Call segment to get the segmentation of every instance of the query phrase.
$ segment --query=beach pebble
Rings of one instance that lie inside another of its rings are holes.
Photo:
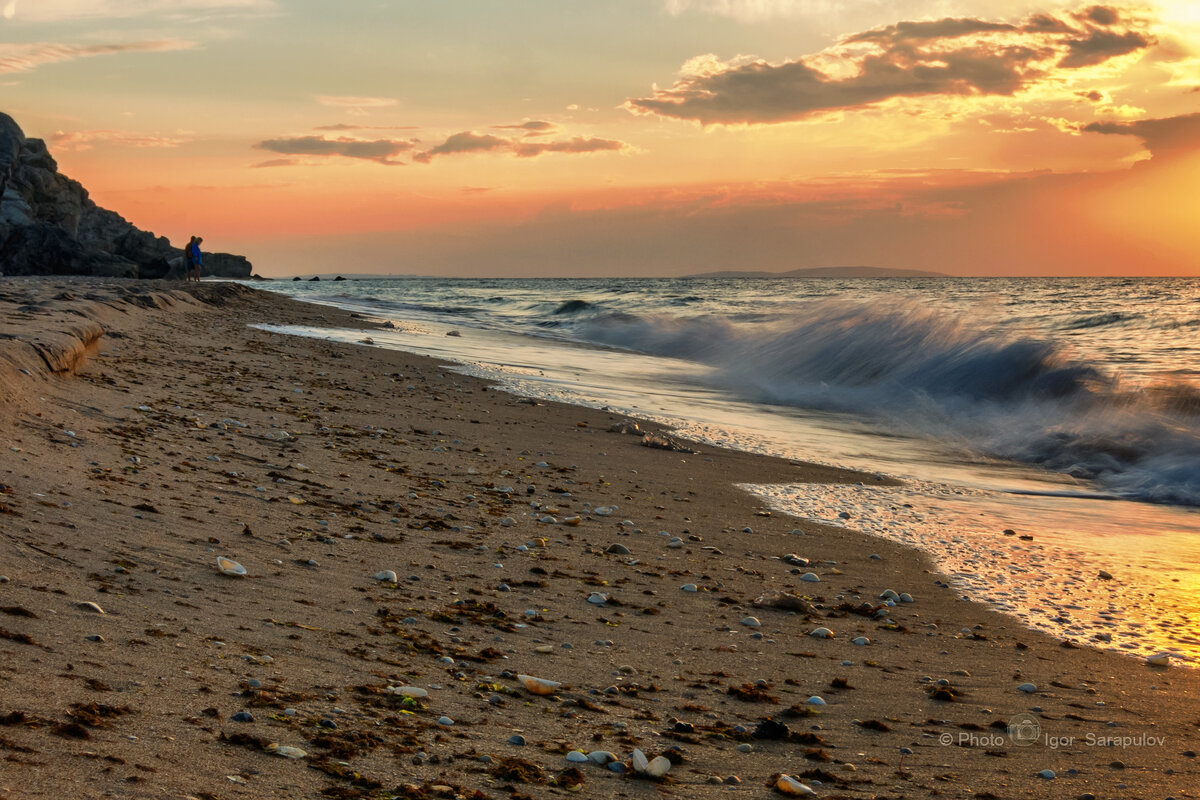
[[[1038,777],[1043,779],[1050,780],[1057,778],[1056,774],[1053,770],[1047,769],[1043,769],[1037,773]]]
[[[253,715],[247,711],[239,711],[231,716],[231,720],[237,722],[249,723],[254,721]]]
[[[692,583],[681,585],[680,589],[685,592],[697,592],[698,588],[696,584]]]
[[[524,746],[526,743],[526,738],[518,734],[513,735],[508,738],[507,743],[514,746]]]
[[[671,762],[665,757],[660,755],[648,761],[644,753],[639,749],[634,749],[632,762],[635,771],[655,778],[664,776],[671,769]]]
[[[1114,575],[1104,570],[1099,570],[1098,575],[1099,578],[1105,580],[1112,580]]]
[[[613,753],[609,751],[594,751],[587,754],[588,760],[599,765],[607,765],[617,760],[617,756]]]
[[[297,747],[280,745],[275,742],[266,746],[265,750],[278,756],[296,760],[305,758],[308,755],[306,751]]]
[[[631,550],[623,544],[615,543],[606,548],[605,552],[611,554],[627,555],[631,554]]]
[[[566,753],[566,761],[573,763],[583,763],[589,761],[588,755],[578,750],[574,750]]]
[[[219,571],[226,575],[237,577],[245,576],[247,572],[246,568],[239,563],[230,559],[223,557],[217,557],[216,561]]]
[[[594,605],[602,605],[606,603],[608,599],[608,596],[599,592],[592,592],[587,599],[587,602]]]
[[[829,639],[834,638],[834,633],[828,627],[818,627],[811,631],[809,635],[815,638],[820,638]]]
[[[1171,661],[1172,653],[1166,652],[1160,652],[1147,657],[1146,661],[1147,665],[1157,667],[1170,667]]]
[[[736,746],[737,752],[743,753],[747,753],[752,752],[753,748],[751,744],[747,743],[742,743]]]
[[[429,693],[426,689],[414,686],[390,686],[385,690],[392,694],[411,697],[415,699],[419,699],[427,697]]]
[[[437,719],[437,724],[443,726],[451,726],[455,724],[454,720],[448,716],[442,716]]]
[[[1018,690],[1025,693],[1033,693],[1037,691],[1037,686],[1032,683],[1023,683],[1017,687]]]
[[[77,602],[76,607],[82,610],[98,614],[105,614],[106,612],[96,603],[91,601]]]
[[[748,627],[760,627],[761,623],[759,619],[755,617],[751,616],[747,616],[741,620],[741,624]]]
[[[598,516],[610,516],[619,508],[616,506],[601,506],[593,509],[592,513]]]
[[[815,796],[817,793],[805,784],[787,775],[780,775],[775,784],[775,788],[782,794],[797,796]]]
[[[505,517],[501,519],[500,523],[502,526],[509,527],[513,526],[516,524],[515,520],[511,517]]]
[[[800,581],[811,582],[820,582],[820,578],[815,573],[811,572],[806,572],[800,576]]]
[[[563,685],[561,683],[518,673],[516,677],[529,692],[536,695],[549,695],[553,693]]]
[[[827,705],[826,701],[819,696],[814,695],[807,699],[806,703],[810,705],[823,706]]]
[[[864,636],[859,636],[852,640],[853,645],[865,646],[870,644],[870,639]]]

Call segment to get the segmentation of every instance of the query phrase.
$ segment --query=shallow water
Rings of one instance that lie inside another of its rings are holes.
[[[1200,331],[1200,286],[1195,282],[1045,281],[1016,284],[990,281],[744,282],[758,286],[717,286],[731,282],[635,281],[430,281],[270,284],[267,288],[393,320],[398,329],[369,332],[375,343],[444,359],[523,394],[600,407],[666,422],[691,438],[724,446],[888,474],[907,482],[899,488],[805,486],[749,487],[781,511],[910,543],[929,553],[959,589],[1050,633],[1137,654],[1168,650],[1200,659],[1200,510],[1188,504],[1200,499],[1200,443],[1195,384],[1200,357],[1190,332]],[[358,341],[363,332],[283,328],[283,332]]]

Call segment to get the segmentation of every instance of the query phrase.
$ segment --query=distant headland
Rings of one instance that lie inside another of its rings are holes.
[[[131,278],[183,278],[183,249],[172,246],[168,239],[139,229],[116,213],[97,206],[81,184],[59,173],[57,164],[41,139],[27,138],[12,117],[0,112],[0,275],[84,275]],[[250,278],[253,265],[242,256],[204,252],[204,276]]]
[[[940,278],[953,276],[940,272],[860,266],[836,266],[834,267],[802,268],[783,272],[765,271],[720,271],[681,276],[692,279],[749,278],[825,278],[846,279],[869,278],[905,278],[928,277]]]

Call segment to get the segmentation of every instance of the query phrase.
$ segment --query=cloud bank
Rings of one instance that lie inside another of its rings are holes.
[[[343,137],[331,139],[320,136],[303,136],[297,137],[270,139],[254,144],[254,148],[285,155],[329,157],[334,156],[371,161],[387,165],[395,165],[403,163],[395,160],[396,156],[411,150],[414,145],[412,141],[389,139],[366,140]],[[276,159],[270,166],[280,166],[296,162]]]
[[[1081,131],[1112,135],[1127,135],[1139,138],[1155,160],[1167,159],[1195,152],[1200,149],[1200,113],[1179,116],[1124,122],[1098,122],[1089,124],[1083,127]]]
[[[530,142],[529,136],[542,137],[557,130],[557,126],[549,122],[532,121],[513,125],[496,125],[495,129],[514,129],[524,131],[524,135],[515,138],[467,131],[452,134],[438,145],[416,152],[417,139],[381,139],[369,140],[350,137],[329,138],[315,135],[269,139],[255,144],[254,148],[288,156],[323,157],[340,157],[372,161],[387,165],[402,164],[395,159],[403,153],[412,152],[412,162],[426,164],[443,157],[469,154],[496,153],[512,155],[521,158],[532,158],[551,153],[576,154],[626,151],[630,145],[618,140],[577,136],[569,139],[547,140],[540,138]],[[303,163],[295,159],[276,159],[256,166],[288,166]],[[333,131],[353,130],[355,126],[331,125],[319,129]]]
[[[652,96],[630,99],[625,105],[632,113],[695,121],[705,125],[767,124],[797,121],[828,112],[866,108],[892,99],[931,96],[1012,96],[1039,83],[1060,78],[1066,72],[1100,64],[1148,49],[1155,42],[1143,29],[1143,21],[1120,9],[1095,5],[1083,12],[1061,16],[1037,14],[1015,23],[966,18],[903,22],[849,36],[827,51],[798,60],[775,63],[742,57],[726,62],[712,55],[698,57],[685,64],[678,81],[670,88],[656,90]]]
[[[414,160],[423,163],[429,163],[436,158],[451,155],[471,153],[494,152],[512,153],[519,158],[531,158],[549,153],[578,154],[605,152],[621,152],[630,148],[627,143],[617,140],[589,137],[575,137],[563,140],[531,142],[511,139],[493,135],[466,131],[451,135],[441,144],[414,156]],[[524,128],[539,134],[547,131],[537,126],[551,124],[535,122],[519,126],[495,126]],[[532,123],[535,127],[525,128]]]

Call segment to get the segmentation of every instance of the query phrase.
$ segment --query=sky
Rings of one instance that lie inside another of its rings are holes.
[[[31,136],[45,139],[62,172],[84,184],[96,202],[179,245],[200,234],[208,249],[245,254],[263,277],[352,272],[464,276],[632,276],[853,265],[932,270],[962,275],[1200,275],[1200,1],[1177,0],[1103,4],[1031,0],[209,0],[0,0],[0,106]]]

